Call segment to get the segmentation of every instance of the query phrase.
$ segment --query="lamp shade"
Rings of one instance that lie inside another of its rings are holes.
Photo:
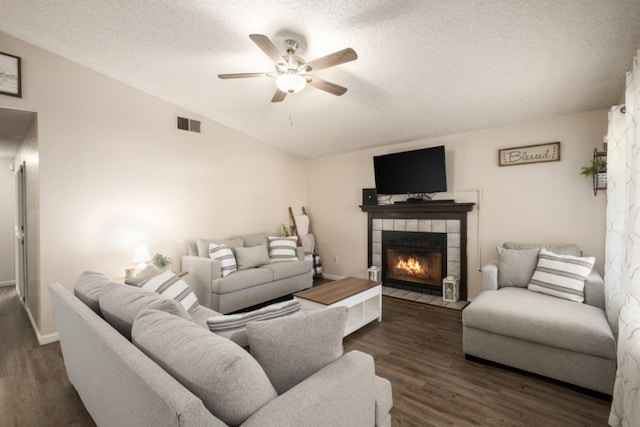
[[[135,250],[133,262],[136,263],[146,263],[150,261],[151,261],[151,257],[149,253],[148,248],[145,246],[138,246]]]
[[[304,77],[294,73],[288,73],[280,75],[276,78],[276,84],[279,90],[288,93],[296,93],[304,89],[306,85],[307,81]]]

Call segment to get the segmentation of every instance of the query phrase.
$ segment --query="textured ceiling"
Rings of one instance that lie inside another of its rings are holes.
[[[0,0],[0,30],[281,148],[305,156],[316,156],[607,107],[620,101],[625,76],[640,41],[640,1],[610,0],[340,0],[334,1],[266,0],[138,0],[129,2],[114,0]],[[278,104],[269,103],[276,86],[271,78],[219,80],[217,73],[272,71],[273,63],[247,36],[252,33],[266,34],[280,50],[286,37],[299,41],[298,54],[308,61],[350,46],[358,53],[358,60],[318,72],[318,77],[348,87],[348,92],[340,98],[310,87]]]

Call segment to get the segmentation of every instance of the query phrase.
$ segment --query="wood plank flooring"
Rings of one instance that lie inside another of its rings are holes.
[[[610,402],[581,393],[564,384],[537,376],[499,366],[484,364],[466,360],[462,352],[462,335],[461,312],[385,297],[383,301],[383,319],[381,323],[374,322],[344,338],[345,350],[359,350],[371,354],[375,360],[377,374],[390,380],[392,384],[394,405],[391,412],[394,426],[606,426],[610,406]]]
[[[0,287],[0,426],[5,427],[46,426],[95,426],[93,422],[67,378],[58,342],[39,346],[27,315],[18,298],[15,287]]]
[[[462,351],[462,328],[459,312],[384,297],[382,323],[373,322],[345,338],[345,350],[357,349],[375,356],[377,373],[392,382],[394,402],[392,426],[605,426],[610,406],[608,402],[578,392],[557,382],[503,368],[465,360]],[[95,426],[67,378],[58,343],[39,346],[13,287],[0,288],[0,426]]]

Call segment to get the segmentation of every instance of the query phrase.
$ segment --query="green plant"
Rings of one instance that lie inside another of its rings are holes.
[[[166,268],[172,263],[172,259],[159,253],[156,253],[153,257],[151,263],[157,268],[162,269]]]
[[[282,236],[285,237],[290,237],[291,235],[289,228],[284,225],[286,224],[282,224]]]
[[[606,173],[607,169],[607,161],[605,157],[598,156],[600,157],[594,157],[591,162],[591,166],[583,166],[580,174],[586,177],[592,176],[596,175],[600,173]]]

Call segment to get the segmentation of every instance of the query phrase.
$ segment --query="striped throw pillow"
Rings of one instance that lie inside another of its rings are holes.
[[[296,253],[297,237],[268,237],[269,241],[269,257],[272,262],[295,261],[298,260]]]
[[[186,282],[177,277],[173,272],[167,270],[160,274],[151,278],[140,287],[143,289],[147,289],[155,292],[165,298],[174,300],[180,303],[190,315],[200,306],[196,296]]]
[[[227,332],[243,329],[247,323],[251,322],[268,320],[296,313],[301,310],[301,304],[298,300],[294,299],[285,302],[273,304],[260,309],[245,313],[210,317],[206,320],[209,330],[216,333]]]
[[[528,287],[529,290],[538,292],[581,303],[584,302],[584,289],[585,281],[593,268],[595,261],[595,257],[579,257],[568,255],[559,255],[542,248],[539,255],[538,263]]]
[[[222,277],[224,277],[236,271],[237,271],[237,267],[235,255],[230,248],[223,244],[217,244],[211,243],[209,249],[209,255],[211,259],[217,260],[221,262],[222,270]]]

